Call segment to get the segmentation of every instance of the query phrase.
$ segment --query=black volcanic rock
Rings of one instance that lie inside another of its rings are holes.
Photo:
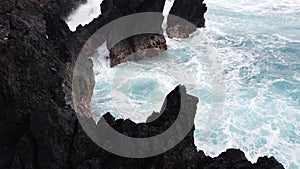
[[[115,45],[112,45],[110,41],[111,37],[99,38],[99,40],[102,39],[104,40],[96,43],[102,43],[106,40],[108,48],[110,48],[111,67],[123,62],[130,60],[138,60],[142,58],[156,56],[162,51],[167,49],[166,41],[163,35],[161,35],[163,31],[161,27],[163,20],[163,14],[161,17],[154,20],[150,23],[137,23],[128,27],[124,27],[125,31],[131,31],[132,29],[136,29],[143,24],[147,24],[155,29],[158,34],[145,34],[135,35],[127,38],[121,41]],[[144,12],[155,12],[162,13],[164,7],[165,1],[163,0],[153,0],[155,1],[139,0],[134,1],[130,0],[104,0],[101,5],[101,10],[102,14],[98,18],[94,19],[91,23],[83,27],[81,26],[77,27],[76,34],[80,37],[85,41],[94,33],[100,28],[106,24],[114,20],[122,17],[127,15],[139,13]],[[127,56],[146,49],[155,49],[150,52],[141,52],[137,54],[129,59]],[[115,34],[121,30],[117,30],[112,36],[119,36]],[[92,51],[97,49],[91,48]]]
[[[169,14],[176,16],[183,19],[187,21],[188,22],[182,21],[182,20],[175,17],[168,16],[168,20],[167,35],[171,38],[188,38],[190,34],[194,32],[197,28],[200,28],[205,26],[205,20],[204,15],[207,10],[206,6],[203,2],[203,0],[175,0],[173,5]]]
[[[155,56],[159,54],[161,50],[166,50],[167,48],[166,42],[164,37],[165,36],[161,35],[163,31],[161,27],[163,20],[162,14],[160,19],[155,18],[152,23],[136,23],[136,25],[131,25],[129,29],[136,29],[143,24],[150,24],[148,25],[158,30],[161,34],[148,34],[136,35],[123,40],[119,43],[114,46],[110,51],[111,67],[123,62],[126,62],[128,59],[128,55],[147,49],[157,49],[150,52],[144,53],[140,52],[135,55],[137,56],[128,60],[137,60],[142,58]],[[132,14],[144,12],[157,12],[162,13],[164,8],[165,0],[152,0],[154,1],[140,0],[133,1],[131,0],[104,0],[101,6],[101,10],[104,11],[104,14],[111,15],[119,15],[120,17]]]
[[[165,153],[154,157],[141,159],[124,158],[110,153],[97,146],[84,132],[70,101],[71,97],[71,81],[73,74],[74,63],[84,42],[83,34],[77,32],[72,33],[62,19],[73,7],[67,7],[61,6],[59,1],[45,1],[26,0],[22,1],[5,1],[0,3],[0,129],[0,168],[7,169],[92,169],[96,168],[107,169],[138,169],[143,168],[148,169],[152,168],[165,169],[187,168],[191,169],[212,168],[216,169],[231,168],[246,168],[253,169],[284,168],[273,157],[269,158],[265,157],[259,159],[257,163],[252,165],[245,158],[242,152],[238,150],[229,150],[215,158],[208,157],[201,151],[197,151],[193,141],[193,127],[185,138],[177,146]],[[195,106],[195,98],[184,93],[180,93],[177,87],[167,98],[166,107],[159,118],[155,114],[149,118],[150,124],[136,124],[128,120],[116,120],[108,114],[105,117],[114,128],[126,134],[139,137],[156,134],[165,130],[172,123],[178,112],[179,107],[178,100],[183,96],[191,98],[190,104]],[[92,118],[83,114],[82,118],[86,120],[92,127],[97,128],[100,124],[96,125]],[[92,77],[91,62],[87,59],[87,69],[86,74]],[[87,102],[91,91],[83,91],[83,96],[88,98],[83,104]],[[89,79],[87,86],[92,88],[93,79]],[[138,128],[141,133],[131,129]],[[85,32],[87,27],[80,29]]]
[[[65,18],[75,9],[81,4],[83,4],[87,2],[87,0],[71,0],[67,1],[63,0],[35,0],[38,6],[39,4],[42,8],[43,7],[44,12],[46,12],[49,14],[59,17]]]

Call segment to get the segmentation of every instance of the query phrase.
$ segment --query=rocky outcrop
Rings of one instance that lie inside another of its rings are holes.
[[[110,55],[111,67],[113,67],[121,63],[128,61],[136,61],[145,58],[153,57],[158,55],[168,48],[167,47],[166,41],[163,35],[155,34],[139,34],[141,35],[136,35],[126,39],[122,41],[113,47],[110,51]]]
[[[0,168],[19,169],[82,169],[93,168],[110,169],[121,168],[125,169],[156,168],[164,169],[173,168],[215,168],[219,169],[230,168],[268,169],[284,168],[274,158],[260,157],[258,162],[252,165],[240,150],[229,150],[215,158],[208,157],[201,151],[197,151],[193,141],[193,128],[187,136],[177,146],[165,153],[154,157],[141,159],[124,158],[110,153],[100,148],[87,136],[79,122],[75,112],[70,104],[71,92],[71,81],[75,61],[84,41],[85,32],[89,32],[88,26],[80,28],[79,32],[72,33],[62,19],[68,11],[58,8],[60,1],[39,1],[26,0],[16,1],[18,5],[12,1],[5,1],[0,3],[0,125]],[[129,120],[116,120],[108,114],[104,116],[111,126],[122,133],[134,136],[145,136],[163,131],[170,125],[177,114],[180,106],[177,101],[183,96],[176,87],[167,98],[166,107],[159,118],[155,114],[150,117],[151,124],[136,124]],[[96,125],[91,117],[83,114],[82,118],[95,128],[99,127],[100,123]],[[91,75],[91,65],[87,65],[88,70],[86,74]],[[86,85],[92,87],[94,81],[90,79]],[[91,95],[89,90],[83,92],[83,96]],[[190,97],[192,101],[190,103],[195,105],[195,97]],[[83,104],[89,101],[84,99]],[[25,6],[23,9],[17,6]],[[135,131],[137,127],[139,132]]]
[[[70,152],[72,148],[73,138],[77,125],[75,112],[66,103],[64,90],[70,95],[70,76],[67,65],[71,65],[73,58],[72,53],[74,46],[70,49],[67,43],[67,38],[72,36],[65,22],[59,18],[54,19],[51,15],[55,15],[56,11],[45,10],[57,8],[48,6],[48,1],[41,2],[37,1],[26,0],[24,1],[16,1],[19,6],[24,6],[24,8],[16,7],[14,1],[5,1],[0,3],[0,49],[0,77],[1,75],[0,85],[0,168],[68,168],[71,163]]]
[[[229,149],[222,153],[218,157],[212,158],[205,155],[203,151],[197,151],[196,147],[194,143],[194,138],[193,134],[195,127],[193,126],[189,132],[180,143],[170,150],[160,155],[148,158],[136,159],[122,157],[108,153],[93,144],[90,144],[86,137],[82,137],[81,135],[76,135],[73,150],[74,157],[72,161],[77,168],[100,168],[113,169],[117,168],[128,169],[138,169],[143,168],[150,169],[154,168],[173,169],[262,169],[283,169],[283,166],[273,158],[263,157],[258,159],[257,163],[253,164],[249,161],[247,159],[242,151],[235,149]],[[183,100],[185,105],[183,117],[187,118],[183,121],[186,123],[192,123],[195,116],[198,99],[195,97],[187,94],[184,86],[177,86],[174,90],[169,93],[166,98],[160,114],[154,112],[148,119],[148,123],[143,123],[137,124],[128,119],[120,119],[116,120],[109,112],[102,117],[97,124],[91,119],[84,118],[80,120],[83,125],[89,125],[90,133],[101,139],[104,135],[98,135],[100,130],[106,130],[103,123],[104,118],[112,128],[121,133],[128,136],[138,138],[143,138],[155,136],[169,129],[171,125],[173,125],[179,114],[179,110],[183,107]],[[176,128],[178,129],[179,133],[186,124],[179,124]],[[146,145],[150,147],[141,147],[141,149],[154,148],[153,145]],[[104,140],[104,142],[114,143],[116,140]],[[121,140],[117,140],[123,143],[122,146],[130,146]],[[79,133],[85,133],[80,127],[79,126]],[[174,132],[172,136],[176,137],[178,133]],[[80,155],[76,152],[86,152]]]
[[[134,26],[133,24],[127,27],[124,27],[122,31],[124,32],[128,31],[129,32],[133,29],[138,29],[141,25],[145,26],[147,25],[153,27],[156,31],[154,32],[160,32],[157,34],[149,34],[135,35],[127,38],[114,45],[111,44],[110,40],[113,37],[98,38],[104,40],[96,43],[102,43],[106,40],[110,53],[111,67],[115,66],[120,63],[125,62],[129,60],[138,60],[142,58],[150,57],[158,55],[161,52],[167,49],[166,41],[163,35],[161,35],[163,31],[161,27],[163,20],[163,14],[161,17],[154,20],[150,23],[136,23]],[[101,9],[102,13],[99,17],[95,19],[89,24],[83,27],[81,26],[77,27],[76,35],[85,41],[102,26],[116,19],[127,15],[139,13],[144,12],[157,12],[162,13],[164,7],[165,1],[163,0],[156,0],[152,1],[140,0],[135,1],[129,0],[104,0],[101,5]],[[114,32],[113,36],[117,37],[121,30]],[[146,52],[139,52],[147,49],[156,49]],[[126,57],[132,54],[136,55],[133,57]],[[91,49],[95,51],[97,49]]]
[[[126,39],[125,39],[117,44],[112,48],[110,50],[111,67],[128,60],[138,60],[146,57],[150,57],[158,55],[162,51],[167,49],[166,41],[163,35],[159,34],[144,34],[140,35],[135,35]],[[129,0],[105,0],[101,5],[101,11],[106,15],[111,15],[120,17],[132,14],[143,12],[157,12],[162,13],[164,8],[165,0],[152,0],[154,1],[140,0],[135,1]],[[136,29],[143,24],[143,26],[148,25],[156,29],[161,33],[163,31],[161,27],[163,20],[162,14],[160,19],[157,18],[150,23],[136,23],[136,25],[130,25],[129,29]],[[146,49],[156,49],[146,52],[138,52]],[[128,58],[127,56],[135,53],[135,57]],[[110,42],[108,40],[108,47]]]
[[[173,15],[178,17],[169,16],[168,19],[167,35],[171,38],[188,38],[190,34],[194,32],[198,28],[204,27],[205,26],[205,22],[204,15],[207,10],[206,6],[203,2],[203,0],[175,0],[173,5],[169,14]],[[178,19],[181,18],[183,19]]]

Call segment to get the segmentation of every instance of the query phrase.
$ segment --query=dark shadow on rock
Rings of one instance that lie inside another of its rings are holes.
[[[205,20],[204,15],[207,10],[206,6],[203,2],[203,0],[175,0],[170,12],[170,14],[186,20],[187,22],[182,21],[175,17],[168,17],[167,35],[171,38],[188,38],[191,33],[195,32],[197,28],[200,28],[205,26]]]

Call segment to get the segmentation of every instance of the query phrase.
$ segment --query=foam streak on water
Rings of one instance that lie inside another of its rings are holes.
[[[199,114],[203,115],[208,111],[208,107],[212,104],[212,93],[217,93],[213,91],[212,81],[210,78],[210,73],[207,69],[212,66],[209,56],[213,54],[209,54],[211,51],[206,47],[207,43],[195,43],[198,45],[193,45],[194,49],[191,48],[190,40],[184,41],[170,41],[169,50],[158,56],[135,62],[129,62],[121,64],[113,68],[109,68],[109,60],[105,60],[103,56],[99,55],[99,57],[94,59],[94,71],[96,80],[96,84],[92,101],[92,107],[95,119],[99,119],[103,113],[110,112],[118,118],[129,118],[137,122],[145,122],[147,117],[151,115],[153,111],[159,112],[166,95],[174,89],[178,84],[186,85],[188,93],[193,94],[201,98],[202,104],[198,109]],[[99,53],[105,53],[101,47]]]
[[[299,79],[300,69],[300,0],[268,0],[252,1],[248,0],[240,1],[229,0],[229,1],[212,0],[207,2],[209,10],[206,15],[207,23],[207,27],[204,31],[210,36],[223,64],[226,80],[227,90],[224,114],[218,128],[206,143],[197,147],[204,150],[208,155],[216,155],[227,148],[232,147],[239,148],[246,152],[246,156],[254,162],[258,156],[266,155],[270,156],[274,156],[287,168],[293,169],[300,168],[300,83]],[[200,131],[195,134],[197,139],[197,134],[201,135]]]
[[[216,100],[212,99],[213,90],[210,76],[207,69],[207,56],[209,51],[200,48],[196,53],[183,45],[195,47],[195,42],[191,41],[177,42],[173,40],[168,40],[169,50],[161,56],[152,58],[137,62],[131,62],[109,69],[109,61],[101,57],[94,61],[95,65],[94,70],[96,81],[95,91],[92,100],[92,106],[96,120],[105,112],[111,112],[118,118],[130,118],[137,122],[142,122],[154,111],[159,111],[165,96],[179,83],[187,85],[188,93],[198,96],[200,100],[198,106],[196,120],[195,142],[198,148],[203,150],[206,154],[214,156],[231,147],[242,149],[248,158],[254,163],[259,156],[274,156],[288,169],[300,169],[300,30],[300,0],[261,0],[257,1],[249,0],[210,0],[207,1],[208,11],[206,15],[206,29],[200,30],[211,39],[211,43],[216,50],[220,62],[224,68],[226,96],[224,111],[217,128],[207,140],[203,140],[208,115],[210,115],[209,108]],[[94,8],[98,8],[98,4],[93,4],[94,0],[89,0],[87,5],[81,7],[69,17],[69,26],[73,29],[80,23],[88,23],[92,18],[89,12]],[[194,72],[193,78],[176,78],[183,72],[187,73]],[[168,0],[165,7],[164,14],[169,11],[173,1]],[[123,104],[132,105],[131,109],[125,109]],[[194,38],[201,40],[201,36],[194,34]],[[96,16],[100,14],[91,12]]]

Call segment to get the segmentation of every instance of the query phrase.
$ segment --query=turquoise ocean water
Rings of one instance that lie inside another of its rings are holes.
[[[240,1],[232,0],[223,1],[219,0],[211,0],[205,2],[209,8],[206,14],[206,28],[200,30],[187,40],[168,40],[169,50],[160,56],[136,62],[129,62],[110,69],[106,60],[101,58],[94,60],[94,70],[96,81],[96,85],[91,104],[95,118],[98,119],[103,113],[110,112],[118,118],[129,118],[137,122],[144,122],[153,111],[159,111],[165,96],[178,84],[187,85],[187,92],[200,98],[196,118],[195,144],[208,155],[216,156],[228,148],[238,148],[244,151],[248,159],[255,163],[259,156],[273,156],[287,168],[292,169],[300,168],[300,33],[300,0],[261,0],[257,1],[245,0]],[[225,95],[214,95],[216,88],[215,83],[219,83],[210,72],[212,55],[220,66],[224,83],[220,83]],[[211,108],[215,102],[224,104],[221,112],[210,112]],[[167,1],[166,13],[173,2]],[[105,49],[99,49],[101,53],[105,53]],[[207,129],[208,124],[211,128]]]
[[[232,0],[226,1],[213,0],[207,2],[209,9],[206,16],[208,25],[204,32],[211,38],[213,45],[217,51],[224,69],[226,80],[226,98],[223,116],[218,127],[207,142],[197,147],[204,149],[207,154],[215,155],[226,148],[231,147],[239,148],[246,152],[246,156],[254,162],[258,156],[266,155],[271,156],[275,156],[287,169],[295,169],[300,168],[300,54],[300,0],[266,0],[252,1],[248,0],[236,1]],[[196,138],[201,131],[195,133]]]

